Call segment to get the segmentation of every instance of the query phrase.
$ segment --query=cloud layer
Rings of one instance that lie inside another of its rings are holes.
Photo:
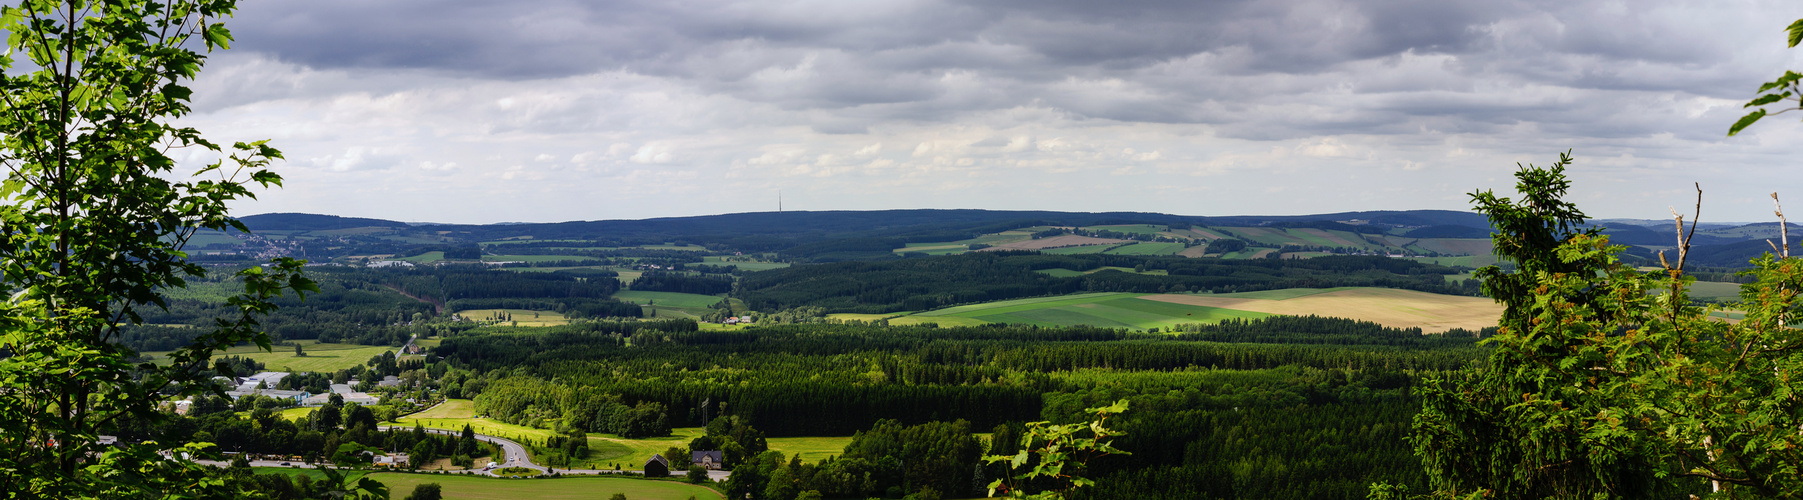
[[[1768,191],[1803,194],[1803,178],[1792,173],[1800,128],[1786,116],[1733,139],[1722,136],[1756,86],[1803,61],[1783,44],[1782,28],[1803,12],[1783,2],[1143,1],[592,2],[588,1],[318,0],[306,2],[248,1],[232,24],[235,50],[215,55],[197,86],[196,113],[185,120],[222,140],[268,138],[288,153],[288,186],[242,208],[245,212],[296,211],[448,222],[543,221],[670,216],[774,209],[779,188],[789,209],[963,208],[1150,211],[1202,215],[1303,213],[1370,209],[1465,208],[1465,191],[1507,187],[1515,162],[1545,163],[1567,148],[1577,150],[1576,196],[1596,216],[1654,218],[1685,204],[1693,180],[1709,191],[1706,220],[1764,220]]]

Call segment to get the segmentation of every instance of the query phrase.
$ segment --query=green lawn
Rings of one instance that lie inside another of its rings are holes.
[[[685,500],[691,497],[702,499],[724,499],[721,494],[709,488],[681,482],[612,477],[571,477],[540,479],[507,479],[465,475],[438,475],[399,473],[376,473],[369,476],[388,487],[392,499],[406,498],[418,484],[435,483],[442,485],[443,498],[447,500],[510,500],[533,499],[552,500],[575,499],[605,499],[618,492],[633,500]]]
[[[629,290],[615,293],[612,298],[625,302],[644,305],[653,302],[657,305],[681,308],[708,308],[720,302],[721,297],[706,295],[668,292],[646,291],[633,291]]]
[[[1053,269],[1046,269],[1036,270],[1035,272],[1056,277],[1075,277],[1087,274],[1083,272],[1060,268],[1055,268]]]
[[[394,347],[345,344],[321,344],[311,340],[298,340],[290,342],[300,344],[306,355],[297,357],[292,346],[272,346],[273,352],[265,352],[253,345],[232,347],[220,354],[245,357],[264,363],[271,371],[310,372],[329,372],[363,365],[371,358],[384,352],[393,351]],[[143,353],[154,357],[153,361],[159,364],[166,364],[168,351]]]

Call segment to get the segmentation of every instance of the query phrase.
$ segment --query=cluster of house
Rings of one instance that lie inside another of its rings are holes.
[[[723,453],[718,450],[691,451],[690,464],[709,470],[720,470],[723,465]],[[649,476],[658,476],[667,475],[672,467],[671,462],[660,454],[653,454],[647,461],[642,469]]]
[[[378,402],[379,398],[352,389],[360,382],[354,379],[345,384],[331,384],[329,392],[318,394],[313,394],[304,390],[286,390],[272,389],[284,378],[290,374],[286,372],[262,372],[252,376],[232,380],[236,387],[225,394],[235,400],[250,395],[282,399],[290,399],[301,406],[321,406],[327,404],[333,394],[339,395],[344,403],[357,403],[361,405],[372,405]],[[378,386],[389,387],[398,387],[403,383],[397,376],[387,376],[378,382]],[[187,405],[185,400],[176,403],[178,413],[186,414]]]
[[[730,316],[722,320],[722,324],[748,324],[754,322],[753,316],[748,315],[740,317],[734,317]]]

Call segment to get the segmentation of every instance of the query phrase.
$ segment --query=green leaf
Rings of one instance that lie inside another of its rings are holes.
[[[1728,133],[1730,137],[1737,135],[1740,131],[1758,121],[1766,115],[1765,109],[1759,109],[1744,116],[1732,125]]]
[[[1803,19],[1799,19],[1791,24],[1785,29],[1788,33],[1788,47],[1795,48],[1801,42],[1803,42]]]

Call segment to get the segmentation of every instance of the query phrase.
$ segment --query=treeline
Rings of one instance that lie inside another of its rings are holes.
[[[310,294],[303,300],[292,295],[273,299],[281,307],[261,320],[262,325],[275,341],[316,339],[322,342],[340,342],[370,345],[400,345],[413,335],[425,332],[415,322],[435,316],[434,306],[402,295],[365,279],[359,273],[322,269],[309,271],[309,275],[319,283],[320,292]],[[121,343],[139,351],[167,351],[189,344],[196,336],[209,333],[214,326],[213,318],[228,317],[237,312],[225,304],[227,298],[239,291],[222,270],[218,275],[190,280],[190,288],[170,298],[167,309],[143,309],[139,311],[145,324],[123,328]]]
[[[848,434],[887,418],[910,425],[963,418],[984,429],[1008,421],[1032,420],[1041,405],[1040,395],[1059,386],[1045,374],[1090,369],[1157,371],[1196,369],[1268,369],[1286,365],[1384,370],[1444,370],[1465,367],[1480,351],[1471,347],[1402,350],[1380,347],[1354,348],[1294,345],[1243,345],[1161,339],[1105,329],[1050,329],[1002,326],[945,329],[843,325],[788,325],[731,332],[700,332],[669,322],[665,329],[633,328],[627,323],[586,323],[539,334],[465,335],[446,338],[435,352],[460,369],[509,375],[479,388],[466,386],[464,397],[476,395],[493,418],[525,424],[558,419],[582,429],[600,431],[595,420],[606,400],[634,408],[647,401],[662,405],[672,426],[699,425],[710,412],[743,416],[773,436]]]
[[[454,312],[461,311],[487,309],[523,309],[543,311],[553,311],[574,318],[636,318],[642,316],[642,307],[610,299],[571,298],[553,299],[523,298],[480,298],[478,299],[458,299],[447,302],[447,309]]]
[[[630,283],[631,290],[646,291],[655,291],[711,295],[725,294],[732,291],[734,280],[728,276],[691,275],[656,271],[647,271]]]
[[[1463,329],[1453,329],[1443,333],[1427,334],[1420,327],[1404,328],[1391,328],[1374,322],[1311,315],[1307,316],[1275,316],[1253,319],[1229,319],[1213,324],[1184,324],[1172,328],[1176,339],[1215,342],[1286,344],[1384,345],[1407,347],[1467,346],[1494,333],[1494,327],[1475,332]]]
[[[442,303],[453,300],[486,298],[603,299],[619,290],[618,279],[578,275],[560,272],[540,273],[521,273],[492,270],[477,266],[439,266],[435,267],[371,270],[370,280],[397,288],[411,296]]]
[[[1113,443],[1133,454],[1103,457],[1089,464],[1088,477],[1097,481],[1096,487],[1077,490],[1077,499],[1144,498],[1267,498],[1363,499],[1374,480],[1422,487],[1426,482],[1407,439],[1412,418],[1420,405],[1410,392],[1417,373],[1379,368],[1329,369],[1287,367],[1255,371],[1209,371],[1135,375],[1103,373],[1072,378],[1075,389],[1048,395],[1044,418],[1059,422],[1083,421],[1083,409],[1123,398],[1130,400],[1130,411],[1109,423],[1126,434]]]
[[[1443,276],[1458,271],[1448,267],[1377,256],[1330,256],[1311,259],[1257,260],[1199,259],[1121,255],[1047,255],[1034,252],[976,252],[958,255],[877,262],[848,262],[792,267],[748,274],[740,280],[737,295],[752,309],[770,311],[811,305],[835,312],[882,313],[909,310],[924,310],[960,304],[1084,292],[1163,293],[1197,291],[1221,293],[1290,288],[1324,288],[1348,286],[1373,286],[1452,294],[1469,293],[1465,286],[1447,283]],[[1166,275],[1102,271],[1078,277],[1059,278],[1034,271],[1053,269],[1088,271],[1104,267],[1125,267],[1144,271],[1164,270]]]

